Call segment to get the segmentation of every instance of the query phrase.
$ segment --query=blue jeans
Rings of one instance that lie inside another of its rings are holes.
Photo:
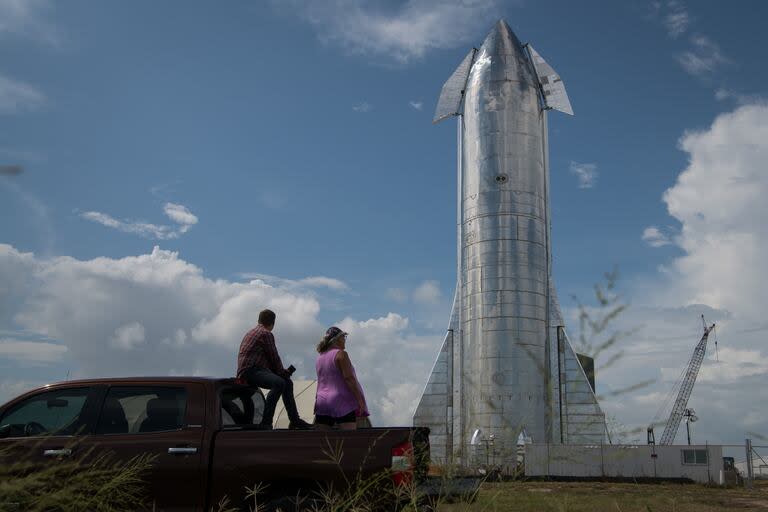
[[[293,390],[293,384],[290,378],[282,377],[265,368],[253,367],[245,370],[241,376],[247,381],[249,386],[269,389],[266,399],[264,412],[262,420],[262,424],[271,426],[278,399],[282,396],[286,412],[291,423],[295,423],[300,419],[295,402]]]

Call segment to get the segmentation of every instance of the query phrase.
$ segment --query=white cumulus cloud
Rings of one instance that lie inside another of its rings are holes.
[[[113,347],[124,350],[131,350],[137,348],[145,342],[145,330],[142,324],[138,322],[132,322],[119,327],[118,327],[110,338],[110,343]]]
[[[687,73],[700,78],[709,76],[730,61],[725,55],[718,44],[709,37],[700,33],[693,33],[687,40],[687,49],[675,55],[676,60]],[[662,24],[671,38],[675,39],[691,31],[693,19],[683,2],[679,0],[656,1],[651,4],[651,17]]]
[[[66,346],[47,342],[10,339],[0,339],[0,358],[7,358],[18,362],[47,365],[59,362],[68,350]]]
[[[441,297],[441,292],[439,286],[439,282],[434,280],[428,280],[421,283],[413,292],[413,298],[415,302],[423,304],[439,304]]]
[[[351,290],[349,285],[340,279],[324,276],[311,276],[298,279],[287,279],[265,274],[249,272],[238,273],[238,276],[244,279],[260,281],[273,286],[278,286],[282,288],[302,289],[319,288],[326,288],[330,290],[343,292]]]
[[[703,303],[738,313],[756,321],[763,318],[763,305],[768,303],[768,268],[763,264],[768,258],[768,231],[765,227],[768,216],[768,175],[765,171],[765,162],[768,157],[768,104],[744,105],[734,111],[719,115],[708,129],[685,133],[680,142],[680,148],[689,154],[689,165],[679,176],[675,185],[665,192],[663,198],[669,214],[683,225],[677,243],[686,254],[675,260],[670,268],[671,275],[675,280],[675,291],[689,301]]]
[[[181,232],[185,232],[192,226],[198,223],[198,218],[193,214],[190,211],[186,206],[169,202],[164,205],[164,214],[180,226],[179,229]]]
[[[410,101],[409,104],[412,108],[419,111],[423,110],[423,102],[419,101]]]
[[[369,407],[373,410],[376,421],[394,425],[411,425],[412,417],[441,341],[440,336],[416,336],[409,333],[409,320],[395,313],[390,313],[385,316],[364,321],[359,321],[349,318],[343,320],[337,325],[350,334],[347,340],[347,348],[365,392]]]
[[[0,343],[0,359],[35,361],[53,366],[65,353],[73,370],[72,377],[149,375],[196,375],[231,376],[235,373],[237,353],[243,334],[256,324],[259,311],[268,307],[277,313],[275,333],[283,363],[296,365],[298,378],[315,378],[315,345],[327,328],[319,319],[321,304],[311,290],[276,281],[272,285],[256,279],[246,283],[207,278],[201,268],[180,258],[178,254],[155,247],[151,253],[119,258],[98,257],[87,261],[64,256],[43,258],[0,243],[0,332],[23,332],[53,341],[44,343],[7,340]],[[403,397],[403,390],[422,387],[440,340],[436,337],[414,335],[407,317],[392,313],[367,319],[343,318],[338,324],[351,335],[347,347],[364,387],[375,425],[408,424],[417,396]],[[0,397],[11,395],[10,384],[0,379]],[[412,387],[391,391],[393,384],[410,383]],[[319,279],[314,284],[339,285],[331,280]],[[69,366],[59,369],[64,376]]]
[[[677,56],[678,61],[685,71],[694,76],[702,76],[711,74],[723,65],[730,61],[723,53],[718,44],[713,41],[708,37],[700,35],[695,35],[690,38],[691,48]]]
[[[593,188],[596,183],[598,176],[597,165],[593,163],[579,163],[571,160],[569,171],[577,177],[578,183],[578,187],[584,189]]]
[[[383,418],[384,417],[390,418],[393,425],[411,425],[413,415],[423,390],[423,386],[414,382],[401,382],[395,383],[387,389],[379,404]]]
[[[743,377],[768,375],[768,361],[762,354],[760,350],[748,349],[742,349],[729,345],[718,349],[717,358],[711,349],[707,363],[701,368],[698,382],[710,382],[714,384],[741,381]]]
[[[372,110],[373,106],[370,103],[366,102],[362,102],[354,105],[353,104],[352,110],[359,113],[366,113]]]
[[[198,223],[198,218],[184,205],[169,202],[164,205],[163,210],[167,217],[176,224],[172,226],[156,224],[126,219],[121,220],[103,212],[93,211],[82,212],[78,215],[82,218],[122,232],[134,234],[147,238],[161,240],[177,239],[194,225]]]
[[[759,94],[746,94],[723,88],[718,88],[715,92],[715,98],[719,101],[733,100],[739,105],[760,103],[766,101]]]
[[[768,104],[758,102],[718,115],[709,127],[684,133],[679,146],[687,155],[688,164],[663,196],[668,212],[680,225],[671,241],[684,253],[666,263],[658,276],[633,283],[632,306],[620,319],[623,328],[642,326],[642,330],[623,343],[625,354],[613,368],[598,373],[598,387],[605,384],[619,390],[627,382],[655,379],[655,383],[636,397],[610,399],[603,402],[607,410],[623,411],[623,421],[641,428],[648,424],[685,369],[703,332],[700,315],[718,325],[709,338],[708,352],[688,404],[696,410],[701,420],[696,424],[698,440],[737,442],[759,420],[768,421],[768,402],[763,394],[745,391],[765,389],[768,384],[765,307],[768,302],[768,266],[768,231],[765,227],[768,216],[768,178],[764,163],[768,157]]]
[[[408,0],[396,6],[351,0],[314,1],[310,0],[292,0],[278,4],[282,7],[288,5],[315,28],[321,40],[326,43],[337,45],[349,54],[381,56],[403,63],[422,58],[429,50],[457,47],[474,38],[482,37],[481,31],[488,28],[501,7],[496,0]]]
[[[663,18],[663,22],[671,38],[676,38],[687,31],[690,21],[690,17],[688,12],[684,5],[678,1],[668,1],[666,7],[667,7],[667,11]]]
[[[643,232],[642,236],[642,240],[646,242],[653,247],[660,247],[672,244],[668,236],[659,230],[659,228],[655,226],[648,226]]]

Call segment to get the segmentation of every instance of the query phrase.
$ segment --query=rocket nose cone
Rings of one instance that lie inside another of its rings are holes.
[[[523,46],[515,34],[504,19],[500,19],[495,25],[484,41],[483,46],[490,55],[524,55]]]
[[[509,81],[532,86],[536,84],[535,77],[526,51],[520,41],[506,22],[502,19],[497,22],[486,38],[480,50],[478,62],[485,62],[484,66],[474,66],[475,82],[486,82]]]

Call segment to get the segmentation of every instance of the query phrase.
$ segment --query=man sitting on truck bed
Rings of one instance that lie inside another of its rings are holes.
[[[296,407],[291,376],[292,372],[285,368],[277,351],[272,331],[275,325],[276,315],[273,311],[266,309],[259,313],[258,325],[246,333],[241,343],[238,356],[237,377],[246,380],[249,386],[258,387],[270,390],[267,396],[261,425],[267,428],[272,428],[272,422],[278,399],[282,396],[286,411],[290,421],[289,429],[309,429],[313,426],[300,418]]]

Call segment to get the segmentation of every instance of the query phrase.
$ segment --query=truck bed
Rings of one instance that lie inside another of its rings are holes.
[[[313,494],[329,488],[344,491],[362,481],[379,480],[378,485],[392,485],[393,452],[410,450],[406,456],[418,459],[413,452],[421,453],[426,447],[426,432],[405,427],[365,429],[350,431],[322,431],[258,430],[243,428],[230,428],[221,430],[214,436],[209,479],[210,498],[207,503],[214,504],[224,497],[244,499],[245,489],[257,485],[268,486],[265,495],[271,499],[278,495]],[[425,466],[415,473],[426,474]]]

